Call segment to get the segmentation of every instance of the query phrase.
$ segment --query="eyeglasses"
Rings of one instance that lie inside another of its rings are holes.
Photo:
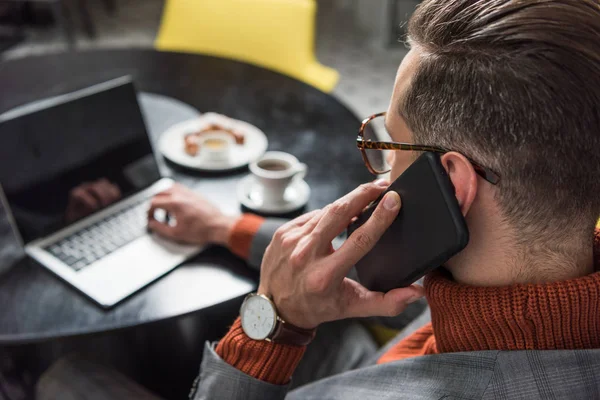
[[[357,146],[367,167],[372,174],[377,175],[386,173],[390,171],[392,167],[388,164],[387,157],[389,151],[417,151],[432,152],[442,154],[450,152],[450,150],[435,146],[411,144],[407,143],[393,142],[384,125],[386,112],[382,112],[371,116],[362,121],[357,140]],[[477,174],[490,183],[496,185],[500,180],[500,176],[489,168],[484,167],[467,157]]]

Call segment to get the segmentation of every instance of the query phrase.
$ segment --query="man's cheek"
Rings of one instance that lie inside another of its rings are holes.
[[[406,169],[410,164],[406,162],[403,158],[393,155],[393,154],[397,152],[389,152],[393,156],[388,156],[388,161],[392,168],[390,174],[390,181],[392,182],[398,178]]]

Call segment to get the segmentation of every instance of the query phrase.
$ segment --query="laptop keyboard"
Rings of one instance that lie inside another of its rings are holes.
[[[45,248],[50,253],[76,271],[80,270],[142,236],[147,232],[147,211],[149,204],[149,200],[144,199],[116,212],[76,232]]]

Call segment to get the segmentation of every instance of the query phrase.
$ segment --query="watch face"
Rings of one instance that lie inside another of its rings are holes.
[[[241,319],[242,327],[247,336],[255,340],[263,340],[269,337],[276,325],[276,312],[271,302],[262,296],[255,295],[247,298],[242,305],[241,313]]]

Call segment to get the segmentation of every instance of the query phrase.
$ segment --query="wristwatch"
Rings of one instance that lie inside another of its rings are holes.
[[[278,316],[276,307],[272,300],[266,295],[255,293],[251,293],[245,299],[241,307],[240,312],[242,329],[248,337],[254,340],[263,340],[277,343],[301,346],[305,346],[311,342],[315,335],[316,329],[303,329],[286,322]]]

